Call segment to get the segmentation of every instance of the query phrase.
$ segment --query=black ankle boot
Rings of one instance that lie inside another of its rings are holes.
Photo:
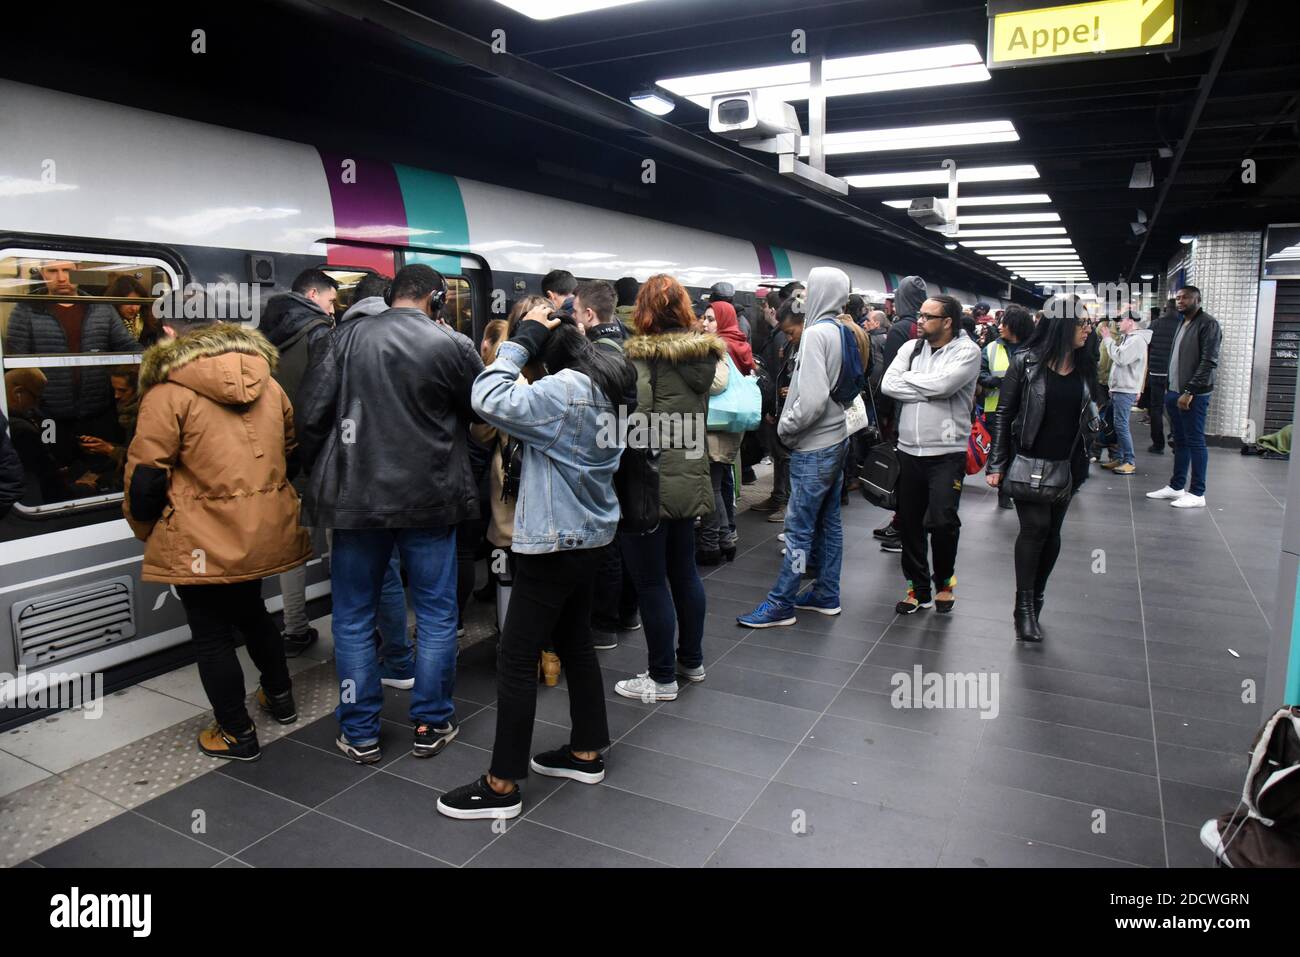
[[[1045,595],[1042,590],[1035,591],[1033,602],[1035,611],[1035,616],[1041,616]]]
[[[1016,591],[1016,599],[1014,617],[1016,641],[1041,642],[1043,637],[1038,622],[1034,606],[1035,593],[1030,590]]]

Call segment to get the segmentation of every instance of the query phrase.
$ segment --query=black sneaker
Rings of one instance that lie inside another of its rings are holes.
[[[619,624],[620,631],[635,631],[642,628],[642,623],[638,613],[634,612],[628,617],[620,619]]]
[[[535,755],[530,762],[531,771],[550,777],[571,779],[588,784],[597,784],[605,778],[605,770],[603,760],[599,754],[592,761],[583,761],[576,758],[569,746]]]
[[[888,541],[900,539],[901,535],[898,529],[890,523],[873,530],[873,537],[882,541]]]
[[[299,634],[283,633],[284,654],[287,659],[299,656],[304,650],[316,642],[319,636],[317,630],[310,627],[305,633]]]
[[[265,712],[271,715],[279,724],[286,725],[295,723],[298,718],[296,707],[291,689],[279,695],[270,695],[259,686],[256,693],[256,698],[260,708]]]
[[[592,630],[593,648],[597,650],[611,650],[618,647],[618,635],[614,632],[596,628],[594,625]]]
[[[425,723],[414,725],[414,732],[413,755],[418,758],[430,757],[438,753],[458,735],[459,726],[454,717],[441,726],[436,726]]]
[[[902,550],[901,539],[892,539],[888,540],[882,540],[880,546],[881,551],[893,553],[901,553]]]
[[[211,757],[229,760],[254,761],[260,759],[260,750],[255,727],[251,727],[243,733],[237,734],[225,730],[218,722],[214,723],[199,734],[197,741],[201,752]]]
[[[377,742],[369,745],[355,745],[348,741],[341,731],[336,740],[336,746],[355,763],[362,764],[373,764],[381,760],[382,756],[380,746]]]
[[[462,820],[495,819],[510,819],[519,815],[522,809],[522,794],[517,784],[512,792],[504,795],[498,794],[488,785],[486,774],[474,782],[452,790],[438,799],[436,806],[439,813],[452,818]]]

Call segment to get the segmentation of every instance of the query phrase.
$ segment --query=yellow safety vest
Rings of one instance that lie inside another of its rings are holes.
[[[991,373],[999,377],[1003,376],[1009,367],[1010,357],[1003,343],[999,339],[987,345],[985,350]],[[989,413],[996,411],[999,401],[1000,390],[992,390],[986,394],[984,402],[984,412]]]

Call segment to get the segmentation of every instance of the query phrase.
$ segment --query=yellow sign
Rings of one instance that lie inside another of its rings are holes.
[[[1177,46],[1177,0],[1100,0],[1095,2],[1027,9],[1009,9],[1023,4],[990,2],[989,67],[995,67],[1103,55],[1136,54]]]

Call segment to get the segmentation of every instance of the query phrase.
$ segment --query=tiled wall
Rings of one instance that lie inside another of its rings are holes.
[[[1201,289],[1202,307],[1220,322],[1222,341],[1215,387],[1208,413],[1206,431],[1210,435],[1241,437],[1245,434],[1249,409],[1260,264],[1261,235],[1256,232],[1200,234],[1192,247],[1188,267],[1188,281]]]

